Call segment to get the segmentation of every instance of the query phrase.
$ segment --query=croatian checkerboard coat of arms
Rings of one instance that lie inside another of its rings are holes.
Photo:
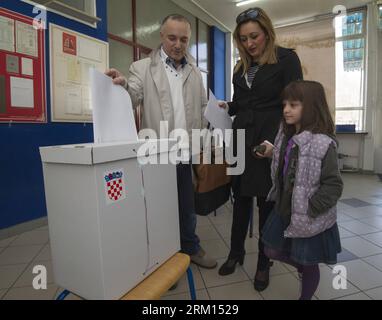
[[[106,196],[106,200],[108,204],[110,204],[118,202],[125,199],[126,198],[125,175],[123,170],[119,170],[115,170],[111,171],[105,173],[104,178]]]

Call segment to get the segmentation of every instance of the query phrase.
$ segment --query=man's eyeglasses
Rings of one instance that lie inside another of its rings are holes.
[[[247,20],[254,20],[258,18],[260,14],[259,10],[257,9],[249,9],[238,15],[238,16],[236,19],[236,23],[239,24]]]

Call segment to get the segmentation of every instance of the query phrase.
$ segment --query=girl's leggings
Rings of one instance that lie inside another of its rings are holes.
[[[317,289],[320,279],[320,273],[318,264],[312,265],[303,265],[296,263],[290,259],[288,255],[281,251],[269,248],[270,247],[265,247],[265,253],[269,258],[273,260],[277,260],[290,265],[294,266],[302,277],[302,286],[300,300],[311,300],[314,294]]]

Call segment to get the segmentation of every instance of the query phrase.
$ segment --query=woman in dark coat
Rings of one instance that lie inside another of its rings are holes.
[[[244,245],[249,225],[252,208],[253,198],[256,197],[259,214],[259,230],[260,236],[264,224],[273,208],[273,203],[266,202],[266,198],[271,186],[270,161],[266,158],[272,150],[272,144],[277,133],[282,116],[282,108],[281,91],[293,80],[302,79],[302,70],[299,58],[293,50],[280,47],[275,44],[275,32],[271,20],[261,8],[251,8],[240,14],[237,18],[237,26],[234,33],[234,40],[239,50],[241,59],[235,68],[233,79],[234,90],[233,101],[227,104],[222,102],[221,107],[228,107],[230,116],[236,116],[233,125],[233,129],[245,129],[245,169],[243,174],[233,178],[234,205],[233,210],[233,221],[231,233],[231,249],[228,259],[219,270],[219,275],[227,275],[234,272],[236,263],[243,264],[245,253]],[[254,282],[255,290],[262,291],[269,285],[269,271],[271,263],[264,253],[264,245],[259,241],[259,249],[257,269]],[[263,155],[258,153],[256,158],[252,154],[252,150],[259,145],[264,145],[266,149]]]

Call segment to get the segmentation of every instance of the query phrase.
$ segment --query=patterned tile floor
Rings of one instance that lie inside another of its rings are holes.
[[[335,274],[332,266],[320,265],[321,281],[314,299],[326,300],[331,299],[358,300],[363,299],[382,299],[382,184],[377,176],[350,174],[344,174],[345,187],[343,196],[338,205],[338,221],[342,241],[343,251],[339,256],[339,264],[346,267],[348,281],[346,290],[335,290],[332,285]],[[0,240],[0,299],[54,299],[62,290],[54,281],[51,258],[48,227],[47,226],[4,240]],[[217,270],[206,270],[192,265],[198,299],[208,300],[222,299],[233,300],[298,299],[299,284],[295,269],[287,265],[277,262],[271,270],[271,282],[269,288],[260,294],[253,289],[252,281],[257,260],[257,213],[255,213],[254,225],[254,237],[246,240],[247,255],[243,266],[237,268],[234,274],[224,277],[217,275]],[[201,243],[207,252],[218,260],[219,266],[226,260],[229,250],[230,229],[232,218],[232,206],[228,204],[217,212],[217,216],[198,217],[197,232],[201,239]],[[45,265],[48,273],[48,290],[34,290],[32,286],[33,272],[34,265]],[[166,300],[189,299],[188,286],[184,276],[180,281],[177,288],[162,298]],[[71,293],[66,299],[81,299]]]

